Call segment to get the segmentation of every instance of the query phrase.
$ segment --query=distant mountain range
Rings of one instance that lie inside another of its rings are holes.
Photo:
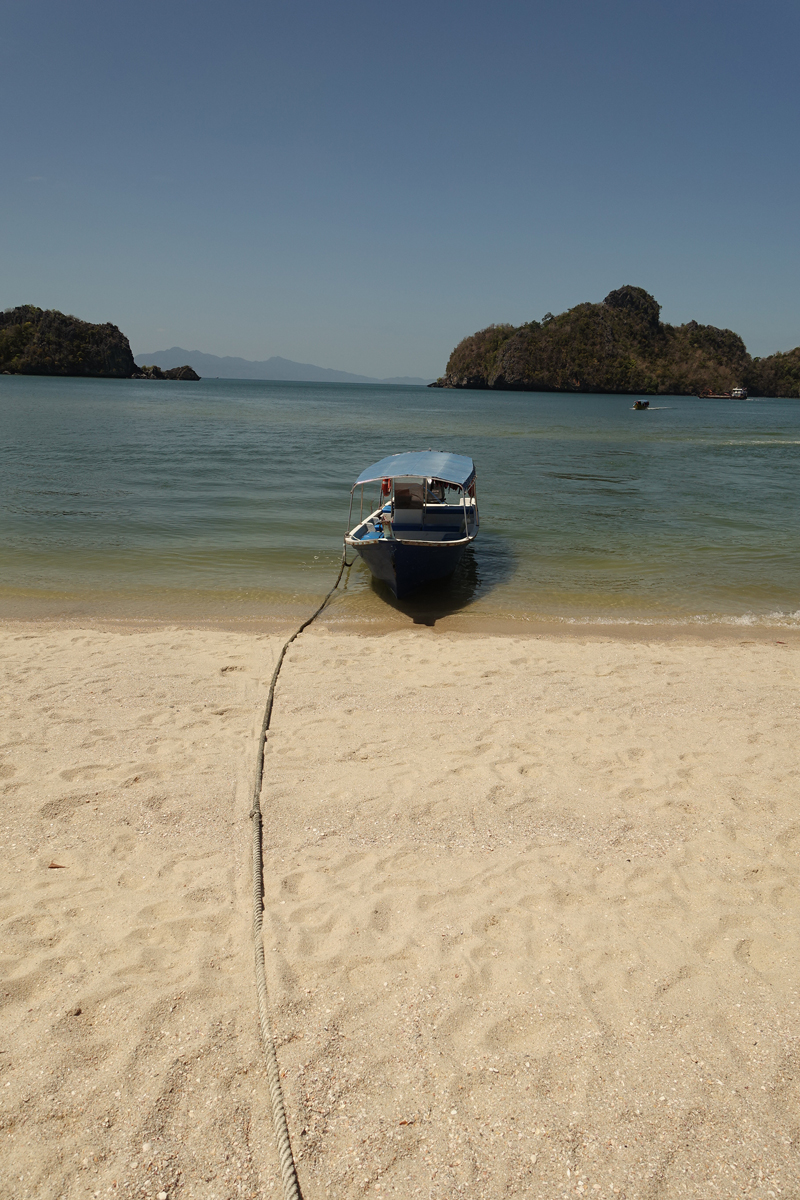
[[[218,356],[194,350],[173,347],[167,350],[135,355],[135,361],[139,366],[154,365],[164,370],[185,365],[191,366],[201,377],[287,381],[357,383],[373,383],[426,386],[432,380],[414,377],[396,377],[381,379],[296,362],[277,356],[261,361],[254,361],[232,356]]]

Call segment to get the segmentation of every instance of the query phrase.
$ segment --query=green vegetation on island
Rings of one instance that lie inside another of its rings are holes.
[[[128,340],[114,324],[92,324],[54,310],[43,310],[32,305],[23,305],[0,313],[0,371],[12,374],[128,378],[137,371]]]
[[[737,387],[746,387],[753,396],[800,397],[800,348],[763,358],[751,358],[741,338],[731,331],[693,322],[674,327],[660,322],[660,304],[641,287],[625,286],[611,292],[602,303],[582,303],[556,317],[549,313],[540,321],[531,321],[521,326],[493,325],[466,338],[452,352],[444,375],[433,387],[564,392],[681,395],[728,392]]]
[[[113,323],[93,324],[55,310],[43,310],[32,305],[22,305],[0,313],[0,373],[9,374],[119,378],[199,380],[199,376],[187,365],[164,372],[157,367],[141,368],[135,363],[127,337]]]

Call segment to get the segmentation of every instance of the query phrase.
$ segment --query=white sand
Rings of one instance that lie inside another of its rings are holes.
[[[799,642],[458,637],[425,628],[373,638],[314,629],[290,650],[279,687],[264,786],[267,964],[288,1112],[305,1198],[391,1194],[430,1197],[763,1197],[800,1195],[798,1076],[800,1021],[800,778],[796,761]],[[14,1197],[181,1196],[201,1200],[280,1193],[258,1040],[250,931],[249,788],[261,709],[278,639],[185,630],[120,633],[7,625],[2,632],[2,972],[0,1032],[0,1193]]]

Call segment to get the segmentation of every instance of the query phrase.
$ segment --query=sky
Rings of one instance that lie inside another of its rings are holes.
[[[487,324],[538,319],[632,283],[656,295],[665,322],[697,321],[735,329],[755,356],[800,345],[800,80],[797,72],[800,8],[796,0],[557,0],[405,0],[395,5],[363,0],[225,0],[70,0],[6,1],[0,9],[0,240],[0,306],[30,303],[121,326],[136,354],[174,346],[261,360],[273,355],[373,376],[439,376],[457,341]]]

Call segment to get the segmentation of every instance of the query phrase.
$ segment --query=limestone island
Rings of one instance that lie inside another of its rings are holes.
[[[752,396],[800,398],[800,347],[763,358],[751,358],[739,334],[693,321],[677,327],[660,322],[660,304],[642,288],[628,285],[611,292],[601,303],[582,303],[555,317],[550,312],[541,320],[519,325],[491,325],[458,343],[451,355],[444,375],[429,387],[584,393],[670,395],[730,394],[735,388],[746,388]]]
[[[32,305],[23,305],[0,312],[0,373],[9,374],[111,378],[199,380],[199,375],[189,366],[163,371],[156,367],[138,367],[134,360],[127,337],[113,323],[93,324],[55,310],[43,310]]]

